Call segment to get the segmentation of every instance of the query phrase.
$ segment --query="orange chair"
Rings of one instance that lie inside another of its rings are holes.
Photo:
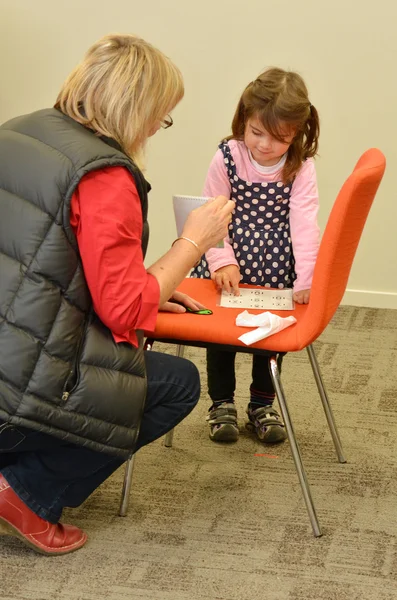
[[[385,169],[385,158],[379,150],[372,149],[364,153],[339,193],[331,212],[321,243],[314,273],[309,305],[297,305],[292,312],[283,311],[278,314],[283,317],[293,314],[297,320],[296,324],[266,339],[247,347],[237,339],[245,331],[235,325],[235,318],[242,309],[224,308],[217,306],[217,294],[213,281],[200,279],[185,279],[178,289],[192,296],[214,312],[211,316],[199,316],[187,313],[180,315],[159,312],[155,333],[149,335],[152,340],[176,344],[178,348],[178,355],[182,355],[184,346],[207,347],[213,345],[235,351],[270,355],[270,370],[289,440],[294,461],[315,537],[320,536],[321,532],[281,382],[277,359],[277,354],[307,349],[310,361],[339,461],[344,464],[345,460],[329,401],[322,380],[312,343],[321,335],[335,313],[343,297],[356,250],[371,206]],[[120,510],[120,515],[124,516],[127,512],[133,465],[133,456],[127,463]],[[172,446],[172,430],[166,437],[166,446]]]

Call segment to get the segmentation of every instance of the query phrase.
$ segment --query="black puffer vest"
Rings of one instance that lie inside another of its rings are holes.
[[[71,442],[126,458],[134,447],[143,410],[146,391],[146,378],[142,342],[143,336],[139,332],[140,348],[114,342],[111,333],[100,321],[92,309],[92,301],[86,283],[75,237],[69,223],[71,198],[82,177],[91,171],[111,166],[123,166],[131,172],[135,180],[142,205],[144,228],[142,239],[145,253],[148,238],[147,215],[147,184],[141,173],[128,157],[111,141],[104,141],[55,109],[47,109],[11,120],[0,127],[0,420],[44,432]]]

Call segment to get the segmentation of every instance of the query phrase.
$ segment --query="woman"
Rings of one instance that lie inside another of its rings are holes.
[[[186,310],[171,299],[194,309],[199,306],[192,298],[173,292],[204,252],[225,236],[233,204],[222,196],[193,212],[172,248],[146,271],[143,262],[148,239],[147,194],[150,188],[139,169],[146,140],[161,128],[173,124],[169,114],[184,95],[181,72],[159,51],[136,36],[110,35],[98,41],[67,79],[59,94],[55,107],[13,119],[0,128],[0,533],[16,536],[39,552],[47,554],[64,554],[82,547],[88,537],[79,528],[58,523],[64,506],[77,507],[133,452],[166,433],[190,412],[199,398],[199,378],[196,368],[187,360],[142,350],[143,331],[154,330],[158,309]]]

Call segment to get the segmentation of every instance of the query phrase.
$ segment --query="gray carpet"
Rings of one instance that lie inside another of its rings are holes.
[[[65,519],[82,527],[89,533],[89,542],[84,549],[62,558],[42,558],[13,538],[0,538],[0,597],[4,600],[113,600],[137,599],[154,600],[395,600],[397,592],[397,311],[342,307],[316,347],[349,463],[341,466],[337,461],[305,352],[287,356],[282,377],[324,535],[316,540],[312,535],[288,444],[264,448],[243,428],[250,369],[249,356],[239,355],[237,400],[242,434],[236,446],[218,446],[209,441],[204,419],[209,403],[204,392],[197,410],[176,430],[173,449],[166,449],[160,440],[137,455],[129,517],[122,519],[117,516],[123,472],[117,472],[80,509],[67,511]],[[188,355],[200,366],[205,390],[204,351],[190,348]]]

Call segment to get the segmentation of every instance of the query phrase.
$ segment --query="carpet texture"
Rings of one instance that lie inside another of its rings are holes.
[[[342,307],[315,347],[334,411],[348,463],[342,466],[337,462],[306,352],[286,356],[283,368],[283,382],[324,536],[318,539],[313,537],[287,441],[280,446],[262,447],[243,426],[250,379],[250,356],[239,355],[237,361],[238,385],[236,398],[242,435],[236,445],[216,445],[209,440],[205,417],[209,402],[206,394],[205,351],[191,348],[186,353],[201,369],[203,388],[202,399],[193,413],[176,429],[173,448],[165,449],[161,439],[137,454],[129,515],[125,518],[117,517],[123,474],[121,468],[79,509],[66,511],[63,519],[86,529],[90,539],[84,549],[64,557],[42,557],[12,538],[0,537],[0,599],[5,600],[264,600],[395,600],[397,596],[397,311]],[[161,350],[174,352],[173,347],[161,346]]]

